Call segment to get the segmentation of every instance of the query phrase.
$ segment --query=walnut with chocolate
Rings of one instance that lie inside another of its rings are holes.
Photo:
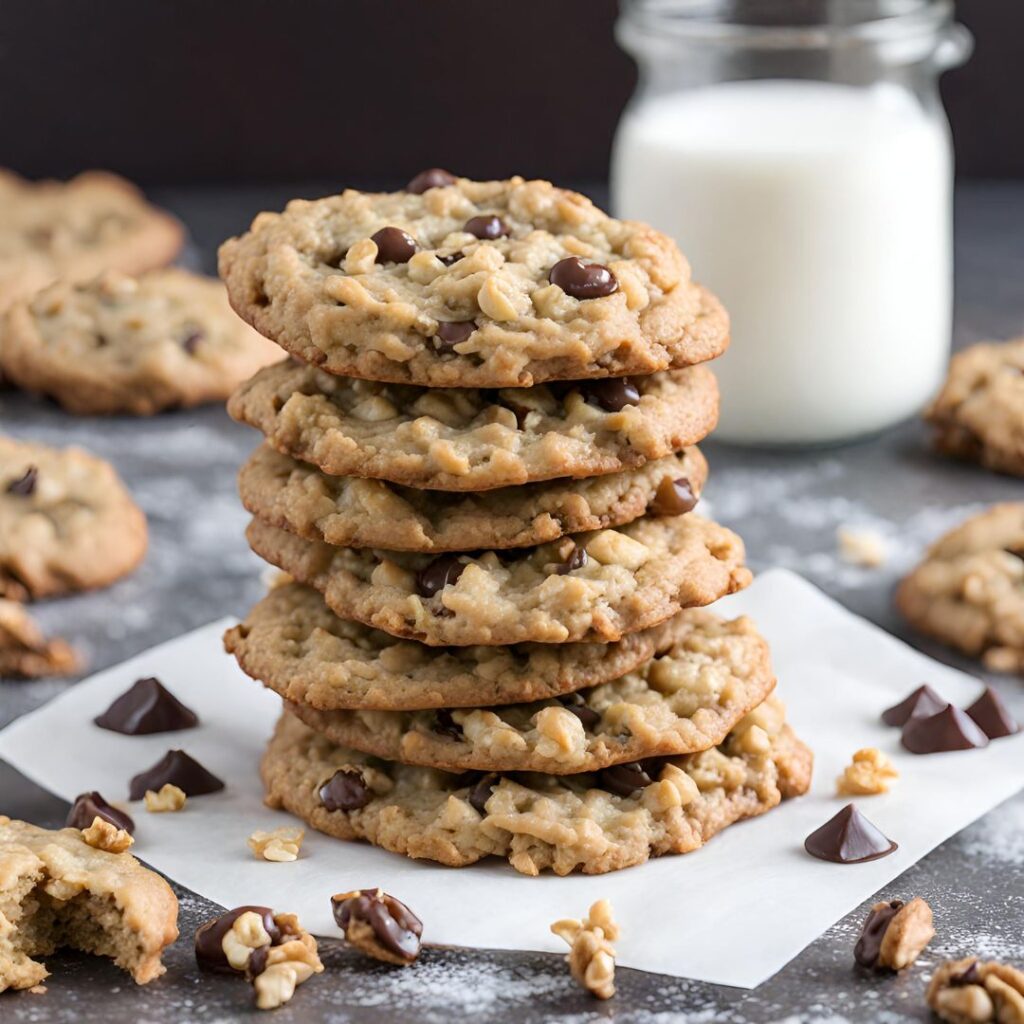
[[[380,888],[355,890],[335,895],[331,898],[333,914],[349,945],[378,960],[406,967],[418,958],[421,946],[422,922],[406,905]]]
[[[928,1005],[939,1018],[952,1024],[1024,1024],[1024,972],[1010,966],[991,961],[985,963],[974,956],[957,961],[946,961],[939,965],[929,985],[926,997]]]
[[[566,957],[573,978],[598,999],[610,999],[614,994],[615,949],[610,943],[619,936],[619,929],[612,916],[612,907],[607,900],[599,900],[592,905],[586,918],[581,921],[573,919],[562,919],[551,925],[551,931],[563,939],[571,948]]]
[[[865,922],[854,951],[855,961],[862,966],[877,971],[900,971],[913,964],[935,934],[932,911],[926,901],[918,896],[907,902],[896,900],[875,904]]]

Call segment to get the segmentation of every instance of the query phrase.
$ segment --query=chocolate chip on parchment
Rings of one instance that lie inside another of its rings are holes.
[[[21,477],[16,478],[8,483],[6,490],[7,494],[23,497],[31,496],[34,492],[38,481],[38,468],[34,465],[29,465]]]
[[[599,786],[619,796],[628,797],[651,784],[653,780],[640,762],[632,762],[612,766],[601,770],[598,778]]]
[[[602,715],[588,706],[582,694],[575,692],[558,697],[559,703],[579,719],[585,730],[592,731],[599,723]]]
[[[355,890],[334,895],[331,899],[334,918],[350,944],[371,956],[384,961],[404,965],[412,963],[419,956],[423,926],[421,920],[401,901],[378,888]]]
[[[379,230],[372,235],[371,239],[377,246],[378,250],[376,258],[376,263],[406,263],[418,251],[418,245],[415,239],[401,228],[389,226]]]
[[[360,809],[368,804],[373,796],[360,770],[353,768],[343,768],[336,771],[320,788],[318,793],[321,804],[329,811],[339,811],[347,812]]]
[[[166,755],[150,768],[131,778],[129,790],[129,799],[134,800],[142,799],[148,790],[158,791],[166,784],[174,785],[190,797],[208,794],[225,789],[225,783],[210,772],[194,759],[182,750],[169,750]]]
[[[835,863],[859,863],[882,858],[892,853],[898,848],[898,844],[890,840],[851,803],[806,838],[804,845],[807,852],[816,858]]]
[[[435,167],[423,171],[414,176],[407,185],[405,191],[414,194],[421,194],[431,188],[444,187],[455,183],[458,179],[447,170]]]
[[[980,748],[988,745],[989,738],[976,722],[963,711],[948,703],[942,710],[930,715],[914,715],[905,723],[901,736],[901,745],[913,754],[927,754]]]
[[[508,225],[499,217],[495,215],[481,215],[470,218],[463,227],[465,231],[482,240],[493,240],[508,236],[510,232]]]
[[[630,378],[609,378],[590,381],[580,386],[580,392],[585,401],[595,403],[607,412],[617,412],[628,406],[639,404],[640,398],[639,390]]]
[[[418,594],[423,597],[432,597],[447,586],[457,583],[466,567],[466,563],[462,561],[459,554],[445,554],[433,560],[416,574],[416,586]]]
[[[943,709],[948,703],[928,685],[924,684],[913,691],[902,701],[884,711],[881,717],[884,724],[896,727],[902,727],[912,717],[916,715],[931,715]]]
[[[247,974],[247,969],[235,969],[228,961],[223,946],[224,937],[232,928],[236,920],[245,913],[254,912],[260,916],[264,927],[271,940],[271,945],[280,945],[282,938],[281,929],[275,920],[272,908],[254,905],[245,905],[233,909],[203,924],[195,933],[194,946],[197,963],[202,970],[224,973],[239,974]],[[247,968],[252,967],[251,956]],[[259,974],[259,969],[250,973]]]
[[[440,322],[434,336],[436,349],[441,352],[451,352],[455,346],[467,340],[477,327],[475,320],[467,320],[465,321]]]
[[[697,503],[690,481],[684,477],[675,479],[665,476],[659,484],[654,497],[648,506],[648,510],[655,516],[671,516],[684,514],[692,510]]]
[[[70,809],[65,822],[65,827],[84,829],[92,825],[94,818],[98,817],[119,829],[123,829],[131,835],[134,831],[134,821],[126,812],[112,806],[96,791],[79,794]]]
[[[1020,731],[1020,726],[1010,713],[999,693],[991,687],[986,687],[977,700],[966,709],[966,713],[982,730],[990,740],[1001,738],[1015,734]]]
[[[127,735],[141,735],[177,731],[195,727],[199,721],[198,716],[172,694],[153,676],[136,681],[129,689],[114,700],[105,712],[93,719],[96,725],[107,730]]]
[[[566,294],[578,299],[591,299],[609,296],[617,291],[619,286],[616,278],[608,267],[597,263],[585,263],[579,256],[571,256],[561,260],[552,267],[548,276],[549,282],[561,288]]]

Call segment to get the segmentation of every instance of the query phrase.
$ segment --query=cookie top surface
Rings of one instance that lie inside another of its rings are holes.
[[[715,426],[718,409],[717,385],[710,369],[695,367],[645,377],[492,391],[475,389],[436,390],[334,377],[290,360],[263,369],[235,393],[228,405],[231,416],[260,430],[275,449],[317,466],[330,475],[381,479],[418,488],[460,491],[478,491],[561,477],[586,477],[624,471],[701,441]]]
[[[379,760],[335,744],[286,712],[273,736],[261,766],[269,805],[285,808],[319,830],[342,839],[365,839],[391,851],[454,866],[468,865],[491,855],[508,858],[513,868],[530,876],[549,869],[561,876],[578,870],[592,875],[624,868],[657,855],[693,851],[732,822],[767,811],[785,798],[805,793],[810,781],[811,754],[785,724],[782,707],[771,699],[745,717],[719,747],[677,758],[655,759],[636,766],[641,774],[618,767],[601,772],[562,776],[529,773],[509,775],[455,774]],[[320,796],[320,788],[340,769],[354,773],[366,801],[359,808],[328,810]]]
[[[58,279],[87,280],[109,269],[135,274],[171,263],[182,247],[184,233],[180,223],[168,214],[150,205],[135,187],[113,173],[88,171],[66,182],[52,181],[28,182],[6,171],[0,173],[0,311],[17,299],[27,297]]]
[[[452,178],[440,187],[394,193],[362,193],[352,190],[316,201],[293,200],[282,213],[260,213],[248,233],[223,244],[219,266],[234,307],[244,319],[290,352],[334,374],[436,387],[522,387],[548,380],[643,374],[715,358],[728,344],[728,318],[714,296],[690,282],[688,266],[672,240],[644,224],[614,220],[582,196],[539,181],[512,180],[483,182]]]
[[[77,447],[59,449],[0,436],[0,596],[17,599],[34,598],[104,586],[133,570],[145,554],[147,543],[146,520],[110,464]]]
[[[732,532],[693,513],[674,517],[641,519],[615,530],[600,530],[509,553],[493,552],[435,556],[373,549],[338,548],[306,540],[254,519],[246,533],[253,551],[299,581],[317,588],[337,615],[434,646],[460,646],[523,643],[609,642],[669,619],[683,608],[706,605],[750,583],[741,540]]]
[[[978,462],[992,470],[1024,476],[1024,338],[1003,343],[993,342],[975,344],[953,356],[947,379],[940,393],[925,412],[925,417],[933,426],[936,446],[945,453]]]
[[[59,638],[47,639],[38,625],[21,604],[12,600],[0,598],[0,679],[62,676],[75,674],[81,667],[81,660],[71,646]]]
[[[263,445],[255,451],[240,472],[239,483],[243,504],[257,518],[303,537],[338,546],[371,547],[428,552],[534,546],[570,534],[621,525],[642,516],[650,508],[686,512],[697,501],[707,475],[707,463],[696,447],[649,462],[637,469],[583,480],[560,479],[475,493],[418,490],[377,480],[332,476]]]
[[[87,414],[131,413],[145,415],[169,408],[225,400],[244,379],[281,356],[278,348],[242,322],[229,307],[220,281],[171,267],[135,278],[111,270],[85,283],[57,282],[28,300],[16,303],[7,313],[0,363],[4,376],[22,388],[47,394],[72,412]]]
[[[1024,673],[1024,503],[1003,503],[973,517],[943,536],[931,547],[924,561],[903,580],[897,593],[897,605],[913,626],[975,657],[981,657],[991,670]]]

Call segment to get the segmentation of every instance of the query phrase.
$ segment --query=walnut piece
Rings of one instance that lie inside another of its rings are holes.
[[[133,837],[125,830],[117,827],[99,816],[95,816],[91,825],[81,830],[83,839],[90,847],[112,853],[121,853],[127,851],[134,843]]]
[[[913,964],[935,934],[932,911],[926,901],[918,896],[908,902],[896,901],[875,903],[865,922],[854,951],[855,959],[861,966],[880,971],[900,971]]]
[[[876,748],[862,748],[854,753],[852,761],[837,780],[837,795],[873,795],[888,792],[891,782],[900,776],[888,757]]]
[[[581,921],[573,919],[562,919],[551,925],[551,931],[563,939],[571,947],[567,959],[573,978],[596,997],[602,999],[611,998],[615,992],[614,983],[615,951],[610,942],[618,937],[619,929],[612,917],[612,907],[607,900],[599,900],[592,905],[587,918]]]
[[[1024,972],[996,962],[985,962],[972,957],[957,961],[944,961],[936,970],[929,985],[926,997],[928,1005],[940,1019],[955,1024],[1024,1024]]]
[[[144,795],[146,810],[153,813],[174,812],[179,811],[186,805],[186,794],[178,787],[170,783],[165,783],[159,791],[147,790]]]
[[[256,858],[273,862],[291,862],[297,860],[304,837],[304,828],[284,826],[270,832],[256,831],[250,835],[247,841]]]

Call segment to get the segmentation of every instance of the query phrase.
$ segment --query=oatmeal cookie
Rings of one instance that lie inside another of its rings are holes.
[[[560,479],[478,493],[426,491],[375,480],[332,476],[263,445],[255,451],[240,472],[239,483],[243,504],[256,518],[305,538],[337,546],[374,547],[433,553],[480,548],[513,548],[539,545],[569,534],[622,525],[649,513],[663,515],[687,512],[695,505],[707,476],[707,463],[696,447],[647,463],[635,470],[582,480]]]
[[[925,412],[925,419],[933,425],[936,448],[947,454],[976,461],[993,470],[1016,475],[1024,475],[1024,337],[1004,343],[994,342],[976,344],[954,355],[944,387]]]
[[[389,194],[344,193],[314,201],[293,200],[282,213],[260,213],[247,234],[223,243],[219,265],[233,306],[244,319],[292,353],[332,374],[435,387],[523,387],[549,380],[645,374],[713,359],[728,346],[728,318],[717,299],[689,281],[689,268],[672,240],[644,224],[613,220],[584,197],[540,181],[474,181],[452,178],[444,186]]]
[[[619,529],[597,531],[510,553],[493,552],[432,556],[412,553],[335,547],[305,540],[254,519],[246,533],[252,550],[294,578],[323,592],[326,602],[338,615],[434,646],[536,642],[611,641],[666,620],[685,607],[703,606],[750,584],[741,539],[725,528],[692,513],[681,516],[638,520]]]
[[[6,316],[1,366],[5,377],[18,386],[53,398],[69,411],[81,414],[152,414],[164,409],[225,400],[238,385],[263,366],[280,359],[280,349],[240,321],[230,309],[220,282],[172,267],[135,278],[111,270],[83,284],[60,280],[28,300],[15,303]]]
[[[179,221],[147,203],[138,189],[117,175],[96,171],[86,172],[66,182],[50,181],[28,182],[11,173],[0,170],[0,311],[59,279],[83,281],[109,269],[136,274],[170,263],[179,253],[185,236]]]
[[[560,876],[578,870],[588,874],[603,873],[643,862],[653,855],[691,852],[733,822],[768,811],[784,798],[805,793],[810,781],[811,754],[784,723],[782,706],[771,699],[744,719],[720,747],[678,758],[659,759],[589,774],[558,776],[529,773],[505,776],[456,774],[386,762],[337,746],[285,712],[264,756],[261,768],[268,806],[285,808],[318,830],[343,839],[363,839],[391,851],[452,866],[468,865],[490,855],[507,857],[515,869],[530,876],[548,868]]]
[[[260,430],[274,448],[334,475],[381,479],[419,488],[459,491],[480,491],[561,477],[591,477],[635,468],[701,441],[715,426],[718,409],[718,390],[712,371],[700,366],[631,380],[621,379],[496,391],[459,389],[435,390],[334,377],[290,360],[262,370],[233,395],[227,408],[234,418]]]
[[[903,580],[897,592],[897,606],[914,627],[972,656],[981,658],[990,670],[1024,673],[1024,503],[998,504],[951,530],[931,547],[924,561]]]
[[[147,551],[146,518],[130,496],[110,464],[78,448],[56,449],[40,444],[0,437],[0,596],[21,600],[105,586],[134,570]]]
[[[177,938],[177,900],[166,881],[126,852],[112,853],[89,845],[79,828],[50,831],[0,815],[0,990],[30,988],[46,978],[49,971],[32,957],[47,956],[64,946],[111,958],[140,985],[162,976],[161,952]]]
[[[0,597],[0,679],[49,677],[73,675],[81,669],[82,662],[72,647],[60,638],[47,639],[37,624],[20,603]]]

